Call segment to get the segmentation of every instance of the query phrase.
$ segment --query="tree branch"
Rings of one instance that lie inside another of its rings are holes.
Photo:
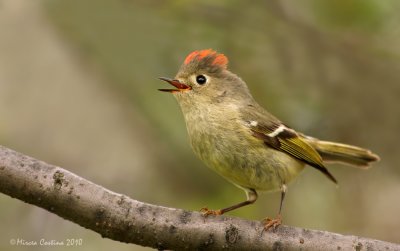
[[[263,225],[258,221],[250,221],[238,218],[221,216],[203,218],[200,213],[147,204],[113,192],[80,177],[59,167],[51,165],[6,148],[0,145],[0,192],[10,196],[45,209],[66,219],[99,233],[102,237],[128,243],[133,243],[160,249],[187,250],[220,250],[224,249],[243,250],[362,250],[400,250],[400,245],[356,236],[347,236],[334,233],[291,227],[282,225],[275,231],[263,232]]]

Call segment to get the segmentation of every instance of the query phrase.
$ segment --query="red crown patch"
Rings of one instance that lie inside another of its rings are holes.
[[[184,61],[184,63],[185,65],[190,63],[191,61],[196,60],[200,61],[202,59],[208,56],[212,57],[214,58],[211,64],[220,66],[224,68],[227,68],[228,61],[227,57],[223,54],[218,53],[215,51],[211,49],[204,49],[206,50],[194,51],[188,55]]]

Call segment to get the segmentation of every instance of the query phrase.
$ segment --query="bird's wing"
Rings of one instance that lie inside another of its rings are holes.
[[[304,139],[299,133],[283,124],[278,120],[273,118],[274,119],[269,119],[269,122],[257,120],[258,119],[250,120],[252,119],[244,121],[250,129],[253,136],[263,141],[266,145],[275,149],[286,153],[306,163],[322,172],[331,180],[337,184],[336,180],[323,164],[322,158],[316,150],[308,143]]]

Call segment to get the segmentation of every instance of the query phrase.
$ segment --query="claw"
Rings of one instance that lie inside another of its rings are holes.
[[[270,229],[271,227],[275,230],[278,226],[282,224],[282,222],[281,215],[279,214],[276,219],[266,218],[263,220],[264,224],[264,231],[266,231]]]
[[[220,210],[211,210],[206,207],[204,207],[200,209],[200,211],[204,217],[207,217],[209,215],[222,215],[222,211]]]

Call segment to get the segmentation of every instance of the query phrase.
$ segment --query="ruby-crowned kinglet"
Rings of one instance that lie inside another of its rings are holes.
[[[306,164],[319,170],[332,181],[338,183],[325,166],[325,162],[338,162],[366,169],[372,161],[378,161],[379,157],[368,150],[354,146],[319,140],[297,132],[283,123],[260,106],[252,97],[245,82],[227,69],[228,60],[223,54],[219,54],[211,49],[191,52],[187,57],[174,79],[160,78],[176,88],[159,90],[172,93],[179,103],[184,116],[191,145],[196,155],[210,168],[246,192],[247,200],[229,207],[218,210],[201,209],[204,215],[219,215],[246,205],[254,203],[257,198],[257,191],[268,191],[281,190],[281,199],[278,217],[272,220],[268,218],[265,223],[265,229],[278,226],[281,222],[281,210],[287,184],[292,180],[302,171]]]

